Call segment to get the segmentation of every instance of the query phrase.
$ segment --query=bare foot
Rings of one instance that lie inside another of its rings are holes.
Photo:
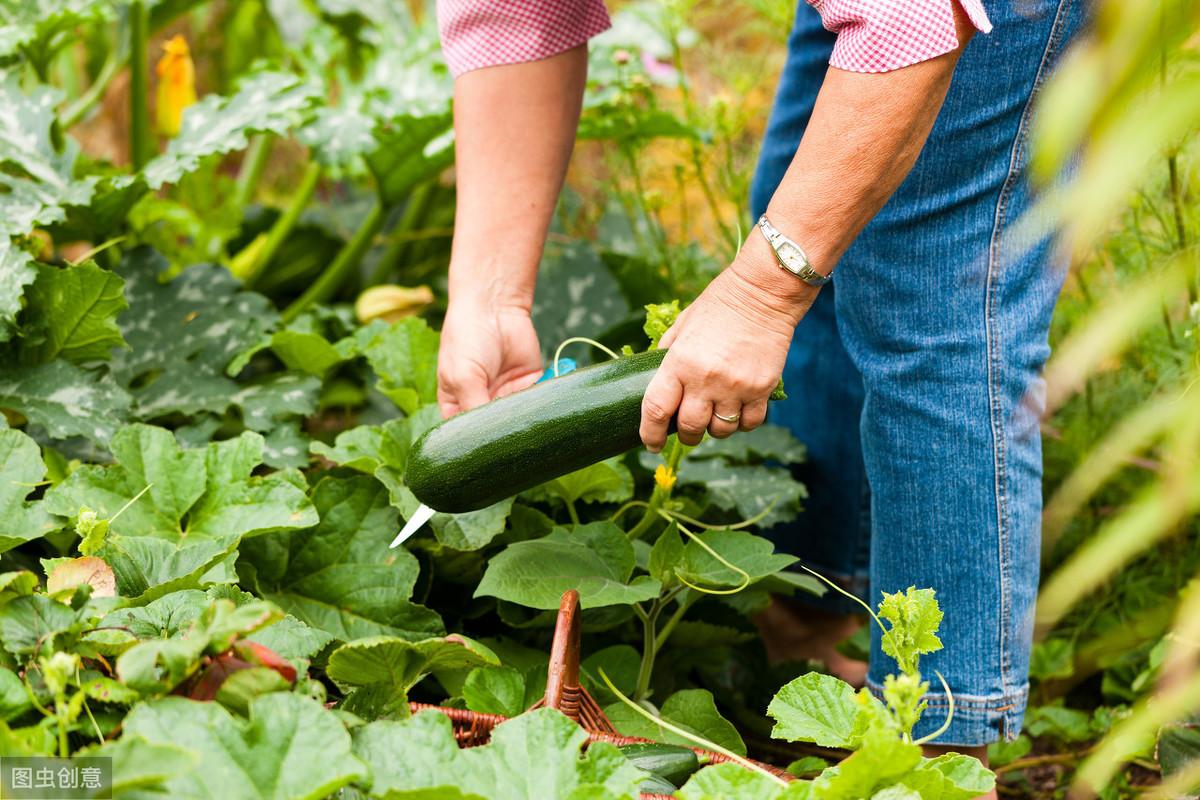
[[[864,623],[861,617],[853,614],[841,615],[814,609],[784,598],[774,598],[769,607],[754,619],[763,638],[769,659],[774,662],[792,660],[815,660],[823,663],[830,673],[858,688],[864,684],[868,668],[866,663],[848,658],[836,650],[836,645],[859,629]]]
[[[986,766],[988,765],[987,746],[970,747],[952,746],[926,745],[922,747],[926,757],[933,758],[948,753],[958,753],[973,756],[978,759]],[[976,800],[998,800],[998,795],[995,788],[991,792],[980,796]]]

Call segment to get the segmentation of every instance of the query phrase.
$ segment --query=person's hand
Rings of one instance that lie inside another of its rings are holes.
[[[468,298],[450,302],[442,330],[438,364],[438,401],[443,417],[448,418],[458,413],[527,387],[536,381],[543,371],[539,343],[528,309]]]
[[[781,377],[794,328],[813,301],[817,291],[775,265],[773,255],[759,233],[754,232],[733,264],[718,275],[676,321],[659,345],[670,350],[643,397],[640,437],[650,452],[659,452],[667,440],[669,420],[676,416],[679,440],[688,445],[698,444],[706,430],[715,438],[724,438],[739,430],[751,430],[765,421],[768,399]],[[716,413],[728,417],[740,415],[736,422],[719,420]]]

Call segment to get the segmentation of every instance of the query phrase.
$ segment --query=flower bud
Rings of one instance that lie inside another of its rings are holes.
[[[406,287],[395,285],[379,285],[368,289],[360,294],[355,304],[355,313],[359,321],[365,324],[377,318],[390,323],[405,317],[417,314],[435,301],[433,293],[429,286]]]

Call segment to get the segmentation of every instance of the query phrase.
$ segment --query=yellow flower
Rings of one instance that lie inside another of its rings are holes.
[[[671,490],[676,483],[677,477],[673,470],[665,464],[659,464],[656,469],[654,476],[657,487],[665,491]]]
[[[195,69],[186,40],[179,34],[163,43],[164,54],[156,66],[157,77],[156,120],[159,133],[169,138],[179,134],[183,110],[197,101],[195,86]]]

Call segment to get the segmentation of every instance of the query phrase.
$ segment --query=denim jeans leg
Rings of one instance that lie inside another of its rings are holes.
[[[783,375],[789,399],[772,404],[769,422],[789,428],[807,447],[807,461],[793,471],[809,490],[804,513],[795,521],[766,531],[780,551],[791,553],[863,599],[868,588],[869,522],[866,515],[866,485],[858,431],[863,400],[862,379],[843,348],[835,316],[834,286],[825,288],[797,329]],[[788,51],[751,190],[751,205],[755,220],[763,212],[790,163],[810,117],[815,99],[826,73],[835,36],[824,28],[818,15],[804,0],[800,1]],[[846,612],[859,610],[851,601],[831,591],[812,604],[834,611]],[[811,426],[814,410],[820,415],[821,426]]]
[[[934,670],[943,673],[955,697],[953,721],[938,743],[971,746],[1017,735],[1026,703],[1029,653],[1038,576],[1041,496],[1040,371],[1048,354],[1048,327],[1065,268],[1047,242],[1021,249],[1004,239],[1007,229],[1032,205],[1025,175],[1031,109],[1038,90],[1083,17],[1083,0],[1027,0],[989,5],[995,29],[967,45],[928,144],[905,183],[844,256],[838,268],[836,310],[843,343],[863,378],[862,446],[872,501],[871,596],[915,586],[935,588],[945,614],[941,633],[944,649],[922,659],[922,670],[937,687]],[[922,736],[941,726],[949,705],[941,689],[929,693],[930,707],[916,732]],[[873,634],[870,684],[876,691],[895,666],[880,650],[878,629]]]

